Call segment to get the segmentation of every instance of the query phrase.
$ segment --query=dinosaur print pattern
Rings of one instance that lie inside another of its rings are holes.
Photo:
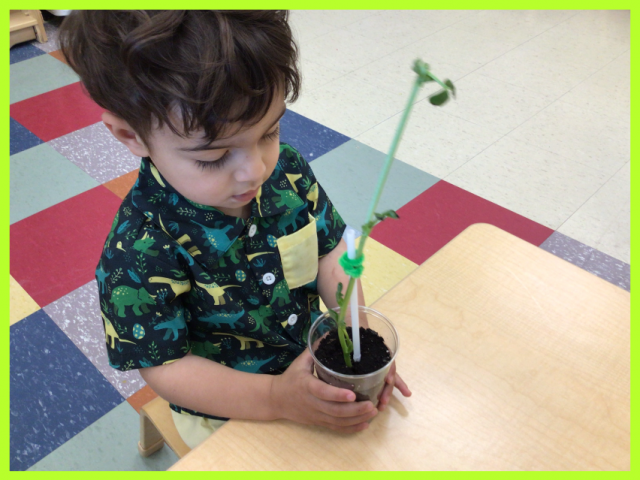
[[[215,228],[210,228],[193,221],[193,222],[201,227],[204,233],[202,238],[205,238],[205,245],[210,247],[210,252],[219,251],[224,252],[228,249],[232,242],[227,236],[226,233],[233,227],[229,225],[221,229]]]
[[[239,312],[233,313],[227,313],[226,311],[222,311],[214,313],[210,313],[206,316],[197,317],[200,321],[208,323],[212,323],[215,327],[219,329],[225,324],[234,329],[236,328],[236,324],[245,314],[244,309]]]
[[[285,206],[289,208],[296,208],[304,204],[302,199],[294,192],[290,190],[280,190],[272,186],[272,190],[280,196],[274,197],[276,207],[280,207]]]
[[[150,311],[147,305],[155,305],[155,300],[147,291],[144,287],[137,290],[125,285],[121,285],[113,290],[110,301],[113,303],[119,317],[125,317],[125,307],[129,306],[133,307],[133,311],[136,316],[140,316],[144,313],[149,313]]]
[[[344,223],[314,175],[309,165],[295,149],[282,143],[277,167],[259,189],[259,194],[250,204],[250,216],[246,219],[226,215],[214,207],[198,204],[175,190],[148,158],[142,158],[137,180],[115,216],[95,271],[109,365],[123,371],[168,364],[179,360],[189,352],[237,370],[256,374],[281,373],[305,350],[309,323],[320,314],[317,281],[291,289],[285,277],[281,249],[296,243],[282,237],[296,234],[316,219],[319,258],[330,252],[341,240]],[[203,416],[207,415],[172,404],[172,410]],[[290,326],[287,321],[293,313],[299,320]]]
[[[232,285],[220,286],[214,282],[209,284],[205,284],[198,282],[196,282],[197,285],[207,291],[207,292],[214,300],[216,305],[224,305],[226,302],[224,297],[225,295],[225,290],[228,288],[237,287],[241,287],[238,285]]]
[[[179,336],[179,330],[186,329],[186,322],[182,311],[178,311],[175,316],[171,319],[160,323],[154,326],[154,330],[166,330],[163,340],[168,340],[173,333],[173,341],[177,341]]]

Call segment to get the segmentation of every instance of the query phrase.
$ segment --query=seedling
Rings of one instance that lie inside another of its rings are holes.
[[[380,197],[412,107],[420,87],[429,82],[435,82],[442,86],[441,90],[429,96],[429,102],[435,106],[442,106],[448,101],[451,95],[455,98],[455,88],[452,82],[447,79],[441,81],[431,72],[428,64],[417,58],[413,65],[413,70],[417,75],[408,101],[397,129],[380,175],[377,187],[368,212],[367,221],[362,227],[362,235],[356,252],[355,259],[349,259],[347,252],[340,258],[340,263],[350,279],[345,293],[343,295],[343,284],[339,283],[336,294],[336,299],[340,308],[338,313],[329,309],[329,313],[337,323],[339,339],[342,349],[346,365],[352,368],[351,353],[354,353],[354,358],[360,358],[360,352],[354,352],[354,345],[347,333],[345,319],[346,314],[357,278],[362,274],[364,257],[363,252],[366,241],[375,225],[387,218],[399,219],[396,211],[390,210],[380,213],[374,213]],[[359,335],[358,319],[352,319],[352,335]]]

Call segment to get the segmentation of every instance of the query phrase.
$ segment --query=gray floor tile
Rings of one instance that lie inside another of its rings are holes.
[[[12,224],[16,222],[99,185],[95,180],[45,143],[16,154],[10,157],[10,220]]]
[[[630,265],[558,232],[554,232],[547,240],[540,245],[541,248],[588,271],[593,274],[618,286],[630,292]]]
[[[146,385],[144,381],[137,370],[125,372],[112,368],[109,364],[105,342],[105,333],[102,321],[99,303],[97,281],[92,281],[68,294],[43,308],[45,311],[59,327],[124,398],[128,398]]]
[[[78,77],[69,66],[49,55],[42,55],[11,65],[10,78],[10,103],[18,102],[62,87],[79,81]]]
[[[120,142],[112,135],[102,122],[99,122],[48,142],[52,147],[100,183],[104,183],[135,170],[140,167],[140,157],[135,156]]]
[[[161,450],[146,458],[140,456],[137,449],[137,445],[139,438],[139,415],[128,402],[124,402],[44,458],[31,467],[28,471],[162,471],[166,470],[178,461],[178,457],[165,445]]]
[[[358,230],[367,221],[366,216],[370,206],[386,156],[387,155],[355,140],[351,140],[319,158],[312,163],[312,168],[318,180],[347,224]],[[391,209],[397,210],[436,183],[440,179],[396,159],[393,163],[378,205],[375,210],[381,212]]]

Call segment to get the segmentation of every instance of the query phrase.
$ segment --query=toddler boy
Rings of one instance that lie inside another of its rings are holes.
[[[371,402],[355,402],[354,393],[325,384],[312,375],[312,360],[305,343],[311,322],[320,315],[319,296],[329,308],[336,307],[336,284],[349,281],[336,261],[346,248],[342,236],[345,224],[301,155],[292,147],[279,141],[279,122],[286,110],[285,102],[297,99],[301,81],[296,65],[297,53],[285,11],[74,11],[63,23],[60,34],[61,49],[92,98],[106,110],[102,122],[133,154],[142,157],[138,178],[115,217],[96,270],[110,365],[121,370],[139,369],[146,383],[171,404],[177,428],[189,446],[194,447],[228,418],[267,420],[282,418],[346,432],[360,431],[388,403],[394,384],[406,396],[409,390],[392,368],[377,409]]]

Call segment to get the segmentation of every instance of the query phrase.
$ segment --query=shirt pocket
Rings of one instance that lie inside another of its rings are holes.
[[[311,283],[317,276],[318,270],[318,241],[315,218],[309,214],[309,224],[292,234],[278,238],[277,242],[282,262],[284,276],[290,290]]]

